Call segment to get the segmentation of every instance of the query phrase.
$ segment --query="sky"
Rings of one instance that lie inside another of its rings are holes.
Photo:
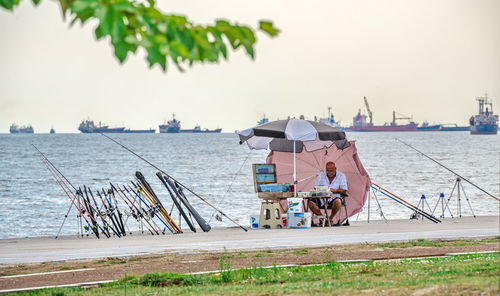
[[[0,11],[0,133],[6,133],[12,123],[33,125],[35,132],[48,132],[52,126],[59,132],[77,132],[78,123],[88,118],[115,126],[134,128],[156,128],[174,113],[184,129],[199,124],[204,128],[222,128],[227,133],[253,126],[264,114],[272,120],[303,115],[308,119],[326,116],[329,105],[342,125],[349,125],[359,108],[364,108],[363,95],[368,98],[376,125],[391,121],[393,110],[412,117],[416,122],[468,124],[469,117],[477,112],[477,103],[474,99],[487,93],[493,100],[495,113],[500,110],[500,0],[368,0],[364,1],[220,0],[159,1],[161,11],[186,15],[195,23],[207,24],[221,18],[256,27],[260,19],[272,20],[282,33],[275,39],[259,32],[255,60],[251,60],[243,51],[231,52],[229,60],[216,64],[195,65],[183,73],[171,68],[166,74],[158,68],[148,68],[142,51],[133,55],[121,66],[113,56],[109,40],[96,41],[93,32],[96,23],[70,26],[62,18],[57,2],[45,0],[36,8],[26,0],[14,12]]]

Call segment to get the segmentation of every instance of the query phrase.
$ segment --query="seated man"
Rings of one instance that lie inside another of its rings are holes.
[[[348,189],[347,182],[345,174],[337,170],[334,162],[328,162],[325,168],[325,172],[322,172],[318,175],[315,186],[329,186],[332,195],[327,201],[327,208],[332,208],[331,214],[329,218],[331,224],[333,224],[333,218],[339,211],[341,207],[341,195],[346,193]],[[324,203],[323,199],[317,198],[309,201],[308,205],[311,210],[314,214],[319,216],[323,215],[319,207],[324,208]]]

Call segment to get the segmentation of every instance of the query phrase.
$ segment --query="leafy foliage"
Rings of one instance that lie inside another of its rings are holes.
[[[256,30],[246,26],[220,19],[209,25],[194,24],[184,16],[172,14],[165,14],[156,8],[154,0],[141,1],[137,0],[58,0],[60,4],[64,18],[70,16],[72,25],[79,20],[83,25],[90,20],[97,20],[98,24],[95,30],[95,38],[99,40],[109,36],[116,57],[122,64],[130,53],[136,53],[139,48],[143,48],[147,54],[146,58],[150,67],[157,64],[166,72],[170,60],[181,72],[183,65],[191,65],[204,62],[215,63],[228,58],[228,48],[234,50],[242,47],[251,58],[255,57]],[[278,36],[279,30],[269,21],[260,21],[258,29],[271,37]],[[0,7],[12,11],[19,4],[20,0],[0,0]],[[36,6],[41,0],[31,0]]]

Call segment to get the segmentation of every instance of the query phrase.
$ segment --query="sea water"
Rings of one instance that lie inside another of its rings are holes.
[[[86,185],[94,190],[109,187],[109,183],[126,184],[133,180],[136,171],[141,171],[170,212],[172,203],[166,192],[155,175],[156,171],[137,157],[99,134],[0,134],[0,238],[55,235],[59,228],[70,205],[69,199],[53,179],[32,144],[39,148],[76,187]],[[373,181],[415,204],[419,202],[421,194],[425,194],[432,209],[442,191],[448,197],[457,177],[394,139],[399,138],[409,143],[494,195],[499,196],[499,143],[500,137],[496,135],[471,135],[467,132],[414,132],[382,133],[347,133],[348,138],[356,140],[360,158]],[[116,134],[110,135],[159,167],[243,225],[248,227],[250,215],[259,212],[259,200],[254,192],[251,163],[264,163],[268,151],[250,151],[245,144],[240,146],[237,135],[230,133],[224,134]],[[498,215],[500,203],[463,181],[462,183],[475,215]],[[378,195],[383,212],[388,219],[408,219],[412,212],[391,200]],[[224,218],[220,222],[213,217],[214,211],[195,196],[187,195],[191,203],[213,227],[233,226],[231,222]],[[62,229],[62,234],[76,234],[78,230],[76,211],[72,209]],[[462,197],[462,215],[472,215],[466,200]],[[381,219],[380,212],[372,204],[370,219]],[[457,211],[456,199],[451,199],[450,206],[455,216]],[[127,225],[134,231],[139,226],[131,219]],[[357,218],[364,221],[367,217],[366,208]],[[178,221],[178,214],[174,211],[174,219]]]

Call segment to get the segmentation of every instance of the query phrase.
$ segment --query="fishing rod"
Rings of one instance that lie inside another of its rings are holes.
[[[150,185],[146,180],[142,173],[137,171],[136,173],[136,177],[142,185],[143,187],[143,191],[148,194],[150,198],[157,207],[158,210],[166,220],[177,233],[183,233],[182,229],[178,226],[168,213],[155,193]]]
[[[112,225],[113,223],[113,228],[107,221],[107,223],[109,227],[117,237],[121,237],[121,235],[118,231],[118,228],[115,222],[113,214],[110,209],[107,205],[103,198],[98,190],[97,189],[96,193],[99,198],[100,199],[105,211],[106,216],[110,218]],[[92,196],[92,191],[91,194]]]
[[[167,229],[173,233],[178,233],[176,230],[164,216],[162,212],[160,210],[158,205],[154,203],[149,195],[148,196],[147,190],[142,187],[143,185],[131,181],[132,185],[136,188],[137,191],[136,191],[139,196],[142,196],[141,200],[150,208],[150,216],[153,217],[155,216],[162,222],[166,229]]]
[[[88,226],[95,234],[97,238],[100,238],[99,234],[99,230],[97,227],[98,224],[95,218],[92,214],[90,210],[88,205],[86,204],[87,202],[84,195],[80,188],[78,188],[76,192],[77,195],[79,200],[83,200],[84,202],[83,204],[82,202],[84,214],[85,212],[92,222]]]
[[[70,200],[71,204],[59,229],[55,237],[56,240],[58,238],[63,226],[72,207],[74,205],[78,212],[77,218],[79,218],[79,229],[80,227],[82,238],[83,236],[83,223],[80,222],[82,217],[87,225],[90,229],[91,222],[89,222],[85,215],[85,209],[81,204],[79,199],[62,179],[57,174],[45,159],[42,158],[43,163],[44,163],[56,182],[62,189]],[[79,207],[75,202],[76,199],[80,205]],[[73,197],[70,196],[70,192]]]
[[[188,225],[189,228],[194,232],[196,232],[196,229],[189,218],[186,214],[184,210],[178,200],[177,197],[173,191],[173,189],[171,189],[163,178],[163,176],[159,171],[157,174],[158,177],[166,188],[173,201],[174,204],[177,208],[180,214],[184,219]]]
[[[112,138],[108,136],[103,133],[99,133],[103,136],[107,138],[123,148],[136,156],[151,166],[164,174],[168,177],[177,182],[180,186],[184,188],[197,197],[209,206],[211,207],[234,224],[236,225],[245,231],[249,231],[247,229],[232,219],[223,212],[217,208],[205,199],[180,182],[179,182],[164,171],[155,165],[136,153],[130,149]]]
[[[107,205],[110,216],[113,222],[113,223],[120,234],[120,236],[122,235],[124,231],[123,230],[120,223],[119,218],[116,212],[117,212],[115,207],[114,206],[111,201],[111,197],[107,194],[107,192],[103,187],[101,190],[103,199]]]
[[[93,210],[88,197],[84,193],[79,186],[77,193],[80,194],[85,203],[84,202],[85,209],[87,213],[91,218],[92,222],[92,227],[95,231],[97,238],[100,238],[98,228],[100,228],[99,224]],[[105,233],[105,232],[101,227],[102,232]]]
[[[173,184],[172,184],[172,180],[165,178],[168,183],[170,184],[175,186],[176,187],[171,187],[175,190],[173,191],[177,190],[178,195],[181,200],[192,214],[197,222],[204,232],[207,232],[211,230],[211,227],[192,206],[189,202],[185,195],[184,195],[182,187],[179,186],[174,180]]]
[[[123,215],[121,212],[117,202],[117,199],[113,190],[112,189],[108,189],[108,193],[111,197],[113,202],[114,202],[117,213],[119,218],[120,224],[122,228],[123,235],[126,235],[126,230],[127,226],[124,222],[123,219]]]
[[[143,210],[144,214],[150,219],[151,223],[156,226],[158,230],[162,232],[162,234],[165,234],[165,228],[163,229],[155,222],[153,218],[154,218],[156,214],[153,208],[142,198],[140,194],[127,184],[128,188],[124,185],[123,186],[124,190],[130,195],[133,195],[129,192],[132,192],[136,198],[137,197],[139,200],[139,208],[142,209],[141,205],[140,207],[140,202],[144,203],[145,204],[147,208]],[[157,216],[163,224],[164,223],[159,216]],[[132,181],[130,182],[135,186]]]
[[[125,203],[130,207],[132,211],[132,216],[137,219],[135,220],[141,221],[145,220],[147,224],[149,225],[148,229],[153,236],[155,234],[150,230],[153,229],[158,236],[160,234],[159,233],[148,221],[144,219],[144,216],[142,212],[137,207],[124,193],[119,190],[110,182],[110,185],[112,189],[118,192],[118,196],[120,196]],[[136,213],[135,215],[138,217],[134,217],[134,213]]]
[[[161,181],[167,189],[172,197],[177,206],[181,209],[180,203],[178,205],[177,199],[185,206],[187,210],[194,218],[202,230],[206,232],[210,231],[211,227],[201,216],[196,210],[189,202],[183,193],[182,190],[174,181],[158,172],[156,175]],[[193,223],[189,220],[184,213],[186,222],[190,225]],[[177,198],[174,198],[175,195]],[[194,232],[193,228],[191,228]]]
[[[95,208],[94,206],[95,211],[91,209],[89,210],[91,211],[93,216],[96,218],[96,223],[97,221],[96,214],[101,219],[103,226],[103,230],[104,228],[103,234],[108,238],[110,238],[109,230],[107,226],[107,222],[104,218],[102,214],[99,210],[97,204],[93,198],[93,195],[92,197],[94,204]],[[84,184],[83,189],[84,187],[83,191],[89,203],[89,205],[92,205],[90,197],[89,198],[90,194],[88,192],[87,188]]]
[[[122,219],[122,215],[120,211],[116,202],[116,197],[113,201],[114,195],[112,191],[108,189],[107,193],[103,188],[102,190],[103,194],[107,199],[108,203],[113,211],[113,215],[115,215],[115,218],[117,222],[117,224],[122,235],[122,236],[126,236],[126,231],[125,226]]]
[[[441,221],[435,217],[422,210],[398,196],[386,189],[374,183],[371,183],[371,187],[384,195],[390,198],[404,206],[416,212],[426,218],[436,223],[440,223]]]
[[[372,183],[371,188],[396,202],[409,209],[417,213],[435,223],[439,223],[442,222],[433,216],[415,207],[410,204],[404,202],[404,200],[399,199],[394,195],[387,191],[385,191],[381,188],[377,188]]]
[[[106,213],[104,213],[101,211],[102,207],[99,208],[93,194],[91,189],[89,187],[83,186],[87,189],[90,196],[95,205],[96,211],[98,214],[103,223],[104,227],[107,231],[107,234],[108,238],[111,236],[109,229],[111,228],[113,232],[114,231],[108,221],[107,218]],[[105,218],[106,216],[106,219],[103,218]]]
[[[128,184],[126,187],[125,185],[122,185],[123,189],[118,186],[118,190],[124,194],[125,196],[129,196],[129,198],[132,198],[132,204],[136,205],[135,204],[137,200],[137,203],[136,208],[137,206],[139,212],[142,216],[144,220],[150,224],[155,232],[156,232],[158,236],[160,231],[164,234],[165,234],[164,229],[163,232],[161,228],[152,218],[149,214],[148,209],[143,208],[141,204],[141,200],[139,199],[137,194],[132,194],[131,191],[133,191]],[[142,226],[143,228],[144,223],[142,223],[141,226],[141,230],[143,231]]]
[[[416,151],[419,153],[432,161],[450,172],[478,189],[484,193],[498,201],[500,201],[500,198],[499,198],[488,192],[483,189],[469,180],[462,176],[457,173],[439,162],[416,148],[405,142],[397,138],[396,139],[396,140]]]
[[[82,205],[79,198],[77,198],[78,192],[76,188],[59,170],[34,144],[31,144],[38,152],[41,156],[44,163],[47,167],[49,171],[53,176],[56,181],[61,187],[77,210],[83,218],[89,227],[89,228],[93,230],[97,237],[99,238],[98,230],[94,229],[91,225],[91,221],[90,223],[85,216],[85,209],[86,207]],[[66,183],[70,185],[76,193],[76,195],[66,184]],[[75,202],[75,198],[81,206],[79,207]],[[91,220],[96,221],[92,216],[88,215]],[[68,193],[69,191],[74,198],[72,198]],[[66,182],[64,182],[61,178],[62,177]],[[58,239],[59,232],[56,236]],[[63,223],[64,225],[64,221],[67,219],[64,219]],[[71,208],[68,210],[68,213]]]
[[[160,209],[160,205],[154,201],[154,199],[144,186],[140,183],[135,183],[131,181],[137,191],[138,196],[142,196],[143,201],[149,208],[149,214],[151,218],[157,217],[161,221],[165,227],[163,230],[168,229],[172,232],[175,232],[174,228],[168,220]]]

